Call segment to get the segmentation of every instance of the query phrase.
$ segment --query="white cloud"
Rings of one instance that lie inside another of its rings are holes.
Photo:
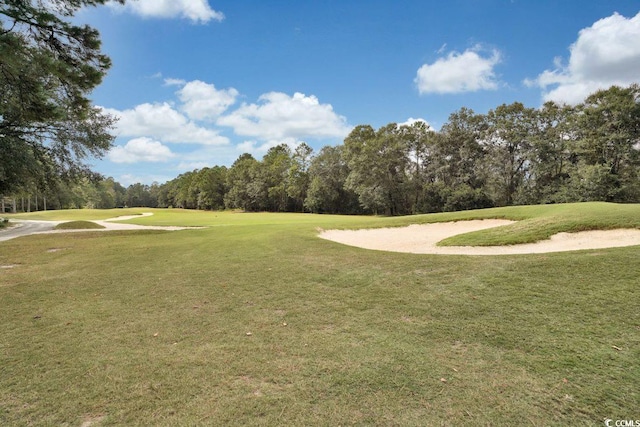
[[[293,152],[296,148],[303,142],[295,138],[283,138],[285,139],[271,140],[265,141],[261,143],[251,140],[245,141],[237,145],[236,148],[239,153],[248,153],[253,155],[256,157],[260,157],[265,154],[266,154],[269,149],[282,144],[286,145],[290,147]]]
[[[188,170],[199,169],[216,165],[230,165],[237,157],[237,153],[234,146],[202,146],[194,150],[180,155],[180,163],[175,167],[180,173]]]
[[[217,90],[213,84],[210,84],[197,80],[186,83],[177,93],[178,97],[183,103],[182,109],[186,112],[189,117],[196,120],[211,120],[216,118],[234,104],[239,93],[235,88]]]
[[[411,126],[416,123],[421,122],[425,124],[427,128],[428,129],[433,130],[432,126],[425,120],[421,118],[415,118],[411,117],[406,120],[406,121],[401,123],[397,123],[398,126]]]
[[[239,108],[227,115],[221,117],[216,121],[220,125],[232,127],[237,135],[256,137],[263,140],[279,140],[287,138],[306,138],[343,137],[347,135],[351,129],[344,117],[336,114],[330,104],[321,104],[315,96],[307,96],[301,93],[296,93],[292,96],[278,92],[271,92],[260,96],[258,104],[242,104]]]
[[[449,93],[474,92],[480,90],[494,90],[498,88],[499,82],[494,71],[494,67],[501,62],[501,56],[498,50],[493,49],[488,57],[483,57],[481,53],[482,49],[479,45],[462,53],[452,52],[445,57],[437,60],[432,64],[426,64],[418,69],[415,81],[420,94],[433,93],[438,93],[442,94]]]
[[[550,100],[572,104],[580,103],[590,94],[600,89],[608,88],[612,85],[626,86],[635,82],[640,82],[640,13],[630,19],[615,13],[611,16],[604,18],[596,22],[590,27],[581,30],[575,43],[570,46],[570,57],[567,65],[563,66],[560,60],[554,59],[555,69],[543,71],[535,80],[526,80],[525,84],[530,86],[535,84],[545,90],[543,96],[545,101]]]
[[[207,0],[136,0],[134,1],[127,1],[124,6],[114,2],[106,3],[111,7],[117,10],[127,10],[142,17],[157,18],[174,18],[176,17],[185,18],[197,23],[206,23],[211,20],[222,21],[224,18],[224,14],[211,8]]]
[[[129,140],[124,146],[117,146],[112,148],[108,154],[108,158],[115,163],[159,162],[167,162],[175,156],[168,147],[157,141],[144,137]]]
[[[144,183],[148,185],[154,183],[164,183],[169,181],[175,178],[175,175],[142,174],[122,174],[116,179],[119,183],[126,187],[133,184],[140,183]]]
[[[178,143],[193,143],[207,145],[227,144],[229,139],[220,135],[215,131],[199,126],[177,111],[166,103],[151,104],[147,103],[139,105],[132,109],[121,111],[105,108],[105,112],[113,115],[119,119],[116,125],[117,132],[122,136],[138,137],[142,136],[153,137],[163,142]]]
[[[256,141],[246,140],[248,141],[244,141],[236,146],[236,149],[240,152],[253,154],[256,149],[257,142]]]
[[[185,161],[181,162],[177,165],[176,169],[182,171],[192,171],[196,169],[202,169],[206,167],[210,167],[213,166],[211,162],[203,160],[199,161]]]
[[[213,165],[232,164],[239,154],[247,151],[260,159],[270,148],[283,143],[294,149],[304,140],[343,138],[352,130],[345,118],[335,113],[331,104],[322,104],[315,96],[298,93],[291,95],[275,92],[264,94],[254,103],[234,104],[240,95],[236,88],[218,89],[213,84],[197,80],[187,81],[175,78],[166,78],[163,85],[176,87],[174,98],[163,102],[141,104],[125,110],[103,108],[104,112],[117,118],[115,133],[122,142],[109,153],[108,157],[112,162],[128,164],[147,162],[164,162],[163,169],[177,173]],[[183,147],[172,153],[174,143],[199,144],[195,147]],[[234,145],[221,133],[234,131]],[[129,177],[129,181],[139,181],[139,178]]]
[[[167,86],[181,86],[187,83],[185,80],[181,79],[169,78],[165,78],[164,81],[164,85]]]

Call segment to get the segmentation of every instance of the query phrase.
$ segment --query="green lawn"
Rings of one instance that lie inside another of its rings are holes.
[[[584,204],[510,208],[398,218],[288,214],[259,214],[146,209],[50,212],[18,215],[23,218],[79,221],[152,211],[155,215],[130,221],[138,224],[200,226],[208,228],[169,232],[162,231],[92,232],[30,236],[0,243],[0,425],[185,425],[603,425],[603,419],[639,419],[640,402],[640,246],[592,251],[492,257],[414,255],[357,249],[317,238],[317,229],[398,226],[409,223],[497,217],[521,220],[504,236],[526,230],[541,239],[551,231],[640,226],[640,205]],[[522,239],[497,237],[490,231],[466,237],[480,244],[497,240],[509,243]]]

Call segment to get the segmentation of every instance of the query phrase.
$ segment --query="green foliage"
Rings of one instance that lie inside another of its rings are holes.
[[[305,206],[305,202],[310,184],[309,168],[310,168],[313,156],[313,149],[305,143],[301,143],[295,150],[291,158],[292,162],[286,181],[286,191],[288,196],[291,200],[295,211],[304,211]]]
[[[224,196],[226,192],[226,182],[227,168],[223,166],[216,166],[212,168],[204,168],[198,172],[197,176],[192,184],[195,188],[192,190],[197,193],[197,208],[204,210],[219,210],[224,209]]]
[[[448,195],[444,204],[443,210],[449,212],[487,208],[493,206],[493,202],[483,189],[476,189],[464,184],[452,190]]]
[[[0,194],[10,194],[29,188],[36,188],[43,191],[60,179],[69,180],[89,171],[83,161],[88,157],[99,157],[110,148],[113,138],[109,133],[114,120],[92,105],[87,95],[100,83],[110,65],[110,59],[100,52],[99,32],[89,27],[75,25],[68,21],[80,7],[104,4],[105,0],[43,1],[5,0],[0,3],[0,90],[2,97],[0,104],[0,132],[3,142],[0,152]]]
[[[345,158],[350,169],[349,175],[346,182],[346,188],[358,194],[360,203],[365,209],[378,213],[393,215],[407,213],[408,197],[407,190],[409,179],[409,150],[408,139],[402,137],[401,127],[392,123],[375,131],[369,126],[357,126],[345,140]]]
[[[535,119],[536,111],[525,107],[520,103],[514,103],[510,105],[502,105],[489,112],[486,117],[486,127],[481,137],[487,151],[486,163],[487,179],[487,186],[497,206],[513,205],[517,190],[522,186],[530,164],[531,141],[539,129],[536,125]]]
[[[157,207],[157,198],[153,197],[151,193],[151,188],[148,186],[140,183],[136,183],[129,186],[126,190],[124,201],[125,205],[129,207]]]
[[[291,210],[289,196],[287,191],[289,174],[293,165],[293,160],[291,156],[291,149],[286,145],[283,144],[270,148],[263,158],[259,168],[261,181],[264,183],[264,188],[266,192],[264,200],[264,206],[259,209],[277,212],[283,212]]]
[[[321,149],[317,156],[313,158],[309,170],[310,183],[304,206],[310,211],[316,213],[344,213],[351,214],[361,212],[357,196],[354,192],[347,189],[345,185],[349,172],[349,168],[344,157],[344,146],[326,146]]]
[[[225,206],[230,209],[239,208],[248,211],[252,211],[259,210],[264,196],[263,184],[259,172],[260,165],[254,157],[247,153],[245,153],[238,158],[231,167],[227,175],[227,185],[228,191],[224,198]]]

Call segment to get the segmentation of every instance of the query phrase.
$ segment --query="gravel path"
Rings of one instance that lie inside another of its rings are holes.
[[[23,236],[34,234],[50,232],[55,228],[55,226],[64,221],[43,221],[21,220],[11,220],[11,224],[15,224],[0,231],[0,241],[4,241]]]

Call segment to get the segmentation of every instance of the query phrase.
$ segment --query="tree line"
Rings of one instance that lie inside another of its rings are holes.
[[[247,211],[302,212],[352,214],[367,213],[397,215],[472,209],[499,206],[587,201],[640,202],[640,86],[634,85],[624,88],[615,86],[592,94],[581,104],[574,107],[548,102],[538,109],[526,107],[520,103],[499,106],[485,114],[478,114],[466,108],[453,112],[439,131],[433,131],[423,120],[407,125],[389,124],[378,129],[366,124],[355,127],[341,145],[324,147],[316,153],[305,142],[293,149],[286,145],[274,146],[260,160],[245,152],[229,167],[215,166],[184,173],[164,184],[121,186],[111,178],[95,181],[86,180],[67,190],[67,203],[94,207],[139,206],[216,210],[221,209],[242,209]]]
[[[453,113],[439,131],[432,131],[424,121],[405,126],[392,123],[375,130],[371,125],[357,125],[340,146],[325,146],[316,153],[305,143],[294,149],[281,145],[271,148],[261,160],[243,153],[231,167],[217,166],[187,172],[164,184],[134,184],[126,188],[112,179],[92,173],[85,159],[102,156],[114,145],[111,131],[116,120],[91,104],[89,94],[101,81],[112,63],[101,51],[99,32],[88,26],[76,25],[71,19],[79,9],[103,4],[108,0],[4,0],[0,2],[0,200],[4,209],[22,210],[90,207],[107,208],[120,206],[179,207],[194,209],[243,209],[249,211],[284,211],[342,213],[371,213],[395,215],[513,205],[599,200],[617,202],[640,202],[640,89],[638,84],[598,91],[576,107],[547,103],[535,110],[518,103],[500,106],[482,115],[464,107]]]

